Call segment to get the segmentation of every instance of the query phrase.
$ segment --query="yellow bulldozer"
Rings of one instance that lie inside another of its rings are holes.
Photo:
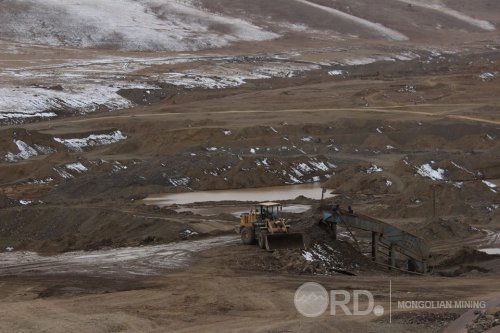
[[[302,233],[296,233],[290,232],[290,226],[286,224],[286,220],[281,217],[282,213],[282,205],[274,202],[265,202],[257,204],[249,213],[240,214],[240,224],[236,227],[236,231],[241,235],[242,244],[248,245],[257,243],[260,248],[272,251],[276,249],[289,248],[304,248],[303,236]]]

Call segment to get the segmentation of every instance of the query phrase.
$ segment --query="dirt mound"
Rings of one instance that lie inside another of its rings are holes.
[[[429,217],[433,215],[433,185],[437,185],[436,190],[436,215],[441,216],[474,216],[491,219],[496,212],[495,209],[489,207],[497,202],[496,194],[492,191],[488,190],[485,184],[480,180],[469,182],[438,182],[423,178],[419,176],[414,176],[408,179],[404,178],[405,183],[407,181],[404,191],[398,193],[393,190],[397,195],[384,198],[384,205],[379,207],[375,206],[370,207],[370,214],[382,217],[389,217],[394,218],[401,217],[405,218],[410,217]]]
[[[446,259],[439,264],[440,267],[447,267],[460,265],[467,264],[472,264],[484,261],[487,261],[495,258],[497,256],[490,255],[472,248],[468,247],[464,247],[459,249],[456,253]]]
[[[0,210],[0,226],[1,234],[0,238],[7,246],[11,246],[17,249],[24,249],[52,253],[76,250],[91,250],[106,247],[135,246],[143,244],[172,242],[185,239],[187,234],[201,236],[205,233],[213,235],[231,230],[233,223],[215,220],[212,224],[198,226],[200,220],[195,216],[184,214],[178,214],[174,211],[141,206],[137,208],[129,207],[127,209],[109,208],[82,204],[77,206],[53,207],[42,205],[9,208]]]
[[[437,218],[433,219],[429,219],[429,221],[423,224],[415,225],[411,229],[419,236],[429,241],[447,240],[456,239],[464,239],[482,234],[481,230],[477,229],[458,219],[450,219]]]
[[[464,246],[453,252],[438,256],[434,255],[432,266],[435,273],[442,276],[451,277],[461,276],[465,274],[471,274],[475,275],[483,273],[498,274],[498,263],[500,259],[500,255],[491,255],[477,250],[473,248]]]
[[[369,270],[373,271],[379,269],[366,257],[361,254],[348,243],[341,241],[330,240],[326,242],[322,241],[315,242],[306,250],[277,250],[271,253],[260,251],[251,256],[242,256],[234,260],[233,264],[242,269],[282,272],[301,274],[309,274],[330,275],[340,273],[340,274],[355,275],[360,271]]]
[[[365,162],[344,168],[338,169],[333,177],[332,177],[322,185],[327,188],[333,188],[338,193],[352,194],[353,193],[374,194],[382,194],[392,192],[392,182],[385,176],[381,173],[383,169],[372,163]]]
[[[277,250],[271,253],[263,251],[257,251],[254,256],[245,256],[239,257],[235,260],[234,264],[243,269],[252,269],[266,271],[271,271],[304,274],[314,274],[325,275],[340,274],[355,275],[363,271],[375,272],[381,269],[367,257],[363,255],[348,242],[337,240],[333,240],[329,232],[315,224],[311,224],[310,219],[304,218],[290,222],[294,231],[303,233],[306,247],[304,250],[296,249]]]
[[[13,128],[2,132],[1,133],[2,139],[0,145],[0,152],[1,156],[4,161],[12,161],[26,159],[36,152],[37,155],[41,155],[53,153],[59,148],[64,147],[55,141],[52,136],[35,131],[30,131],[24,128]],[[24,152],[26,155],[17,155]]]

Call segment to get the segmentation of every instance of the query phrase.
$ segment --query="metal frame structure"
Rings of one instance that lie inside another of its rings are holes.
[[[427,263],[430,256],[430,248],[428,244],[425,240],[385,222],[360,214],[355,214],[341,209],[329,210],[323,210],[323,221],[340,225],[344,224],[347,227],[371,232],[371,256],[373,261],[378,261],[379,248],[382,247],[387,250],[388,262],[388,266],[396,268],[396,261],[398,253],[408,258],[407,265],[407,270],[415,272],[424,273],[428,271]]]

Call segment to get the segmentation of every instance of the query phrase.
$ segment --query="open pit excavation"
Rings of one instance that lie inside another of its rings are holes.
[[[293,332],[325,332],[490,333],[500,330],[500,29],[500,2],[491,0],[148,0],[76,1],[0,0],[0,332]]]

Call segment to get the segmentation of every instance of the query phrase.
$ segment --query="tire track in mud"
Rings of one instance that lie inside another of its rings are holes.
[[[152,246],[119,248],[86,252],[82,251],[65,253],[59,255],[43,257],[33,252],[14,252],[0,254],[0,276],[25,275],[74,274],[80,274],[96,276],[131,275],[158,275],[166,271],[187,267],[198,252],[212,248],[232,244],[237,241],[237,237],[230,235],[192,241],[178,242]]]

